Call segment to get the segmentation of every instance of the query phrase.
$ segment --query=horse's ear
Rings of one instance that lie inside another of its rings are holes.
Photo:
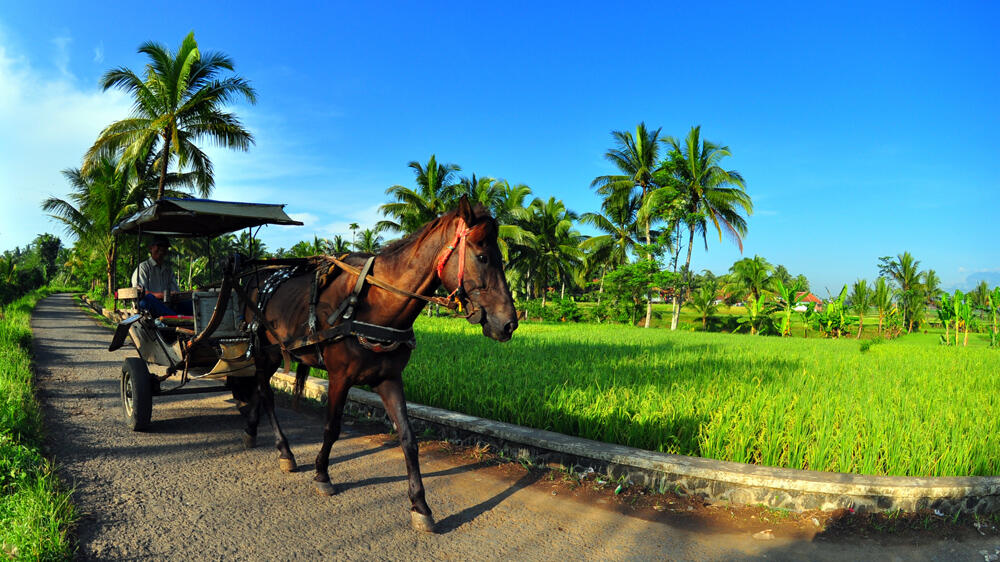
[[[474,220],[474,216],[471,205],[466,194],[461,196],[456,213],[458,217],[463,219],[467,225],[471,224]]]

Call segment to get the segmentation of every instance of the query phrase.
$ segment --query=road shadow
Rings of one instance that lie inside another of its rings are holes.
[[[525,474],[506,489],[495,495],[475,505],[468,507],[457,513],[453,514],[438,522],[436,526],[436,534],[447,534],[474,520],[481,515],[491,510],[515,493],[537,482],[543,475],[543,471],[532,470]],[[489,463],[477,463],[482,464],[489,465]]]

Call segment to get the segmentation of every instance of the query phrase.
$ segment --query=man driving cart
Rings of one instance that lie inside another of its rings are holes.
[[[149,247],[150,258],[140,263],[132,275],[132,285],[139,290],[140,297],[137,304],[138,308],[142,310],[147,310],[154,316],[192,315],[192,304],[190,300],[179,300],[180,292],[173,271],[168,261],[170,243],[168,238],[158,234],[152,240]]]

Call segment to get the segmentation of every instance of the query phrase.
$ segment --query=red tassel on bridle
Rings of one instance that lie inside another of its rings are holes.
[[[437,261],[436,270],[438,277],[443,281],[443,270],[452,253],[457,249],[459,250],[458,277],[456,288],[448,296],[449,299],[454,299],[456,294],[463,288],[466,252],[466,243],[467,237],[471,229],[468,228],[463,218],[458,217],[455,235],[451,243],[446,246],[442,251]],[[461,311],[462,302],[459,298],[459,311]]]

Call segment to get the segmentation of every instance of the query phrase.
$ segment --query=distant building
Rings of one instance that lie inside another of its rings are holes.
[[[796,296],[801,299],[799,304],[793,309],[798,312],[805,312],[808,308],[808,303],[815,303],[815,309],[818,311],[822,310],[823,303],[822,299],[811,293],[799,292]]]

